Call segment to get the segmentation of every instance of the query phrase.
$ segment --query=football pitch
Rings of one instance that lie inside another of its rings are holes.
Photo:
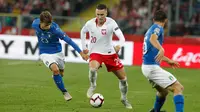
[[[128,110],[121,104],[120,99],[120,94],[118,86],[118,80],[113,74],[106,71],[105,66],[99,70],[98,74],[97,87],[96,92],[100,93],[104,96],[105,100],[104,105],[100,108],[94,108],[89,105],[89,100],[86,96],[86,92],[89,86],[88,75],[88,68],[87,64],[70,63],[66,63],[64,81],[66,87],[74,99],[68,102],[64,101],[63,95],[61,93],[56,87],[53,81],[51,72],[41,63],[34,61],[5,60],[0,60],[0,112],[147,112],[153,105],[155,97],[155,90],[152,89],[151,86],[146,79],[141,73],[141,70],[139,66],[125,66],[126,71],[128,75],[129,90],[128,95],[129,100],[133,106],[133,110]],[[165,68],[169,71],[183,84],[185,88],[184,92],[185,98],[185,112],[200,112],[200,70],[190,69],[175,69]],[[172,96],[171,92],[167,99],[163,108],[165,110],[168,112],[174,112],[173,94]]]

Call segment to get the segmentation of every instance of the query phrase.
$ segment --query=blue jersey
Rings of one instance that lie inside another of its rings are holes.
[[[157,24],[153,24],[148,30],[145,35],[143,46],[143,64],[151,65],[152,64],[158,64],[158,65],[160,64],[155,61],[155,56],[158,54],[159,50],[153,46],[150,42],[150,38],[152,34],[156,34],[158,36],[158,40],[161,45],[162,45],[164,36],[164,31],[163,27]]]
[[[61,42],[60,44],[59,39],[63,40],[69,44],[77,51],[80,53],[81,51],[79,47],[65,34],[55,22],[52,22],[51,26],[49,30],[42,30],[40,27],[40,19],[35,19],[32,24],[32,28],[35,30],[38,40],[39,52],[40,54],[44,53],[51,54],[57,53],[62,51]]]

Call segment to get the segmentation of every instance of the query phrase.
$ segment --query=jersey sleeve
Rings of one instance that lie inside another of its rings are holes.
[[[113,27],[112,28],[113,32],[115,32],[119,30],[120,30],[118,25],[113,19],[112,24]]]
[[[162,32],[161,28],[157,27],[153,30],[153,33],[151,34],[156,34],[159,38],[160,34],[162,34]]]
[[[88,32],[87,23],[86,23],[81,30],[81,35],[80,33],[81,39],[82,48],[83,50],[87,49],[86,42],[86,33]]]
[[[119,40],[119,46],[122,46],[120,47],[124,46],[125,40],[125,38],[122,32],[115,21],[113,19],[113,25],[112,23],[113,27],[113,31],[118,38]]]
[[[35,19],[32,23],[31,27],[34,29],[35,29],[35,24],[36,20]]]
[[[62,31],[58,25],[57,24],[56,30],[56,34],[58,37],[59,38],[62,40],[63,40],[70,45],[79,53],[81,52],[81,50],[78,46],[67,34]]]

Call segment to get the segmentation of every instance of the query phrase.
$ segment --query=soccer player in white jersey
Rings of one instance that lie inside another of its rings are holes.
[[[164,37],[164,31],[163,27],[167,22],[167,17],[165,13],[161,10],[159,10],[155,12],[153,20],[154,20],[154,24],[149,28],[145,35],[143,46],[143,58],[142,71],[144,75],[150,82],[157,91],[155,105],[154,103],[154,108],[149,112],[164,112],[160,110],[164,103],[169,91],[173,92],[174,97],[174,101],[176,109],[175,112],[183,112],[184,110],[184,98],[182,94],[183,90],[183,87],[177,79],[170,73],[166,71],[160,67],[160,62],[163,61],[167,62],[170,65],[174,68],[178,67],[179,63],[168,58],[164,55],[164,50],[162,46],[163,41]]]
[[[90,86],[87,92],[87,97],[90,98],[93,94],[94,91],[96,87],[97,73],[97,71],[102,64],[103,62],[106,66],[108,72],[112,72],[118,77],[119,81],[119,86],[121,93],[121,101],[125,106],[126,108],[131,109],[132,109],[132,107],[130,103],[129,103],[127,99],[127,95],[128,87],[126,74],[123,66],[117,54],[122,46],[124,45],[125,41],[125,40],[124,36],[122,32],[119,28],[117,24],[112,18],[106,17],[107,15],[107,9],[106,5],[102,4],[98,4],[96,8],[96,18],[94,18],[86,22],[86,23],[82,29],[81,32],[82,48],[84,53],[89,53],[90,57],[89,64],[89,76]],[[119,39],[119,44],[115,46],[112,45],[113,31],[115,34]],[[87,48],[85,40],[86,40],[86,33],[89,32],[89,36],[90,36],[88,48]]]

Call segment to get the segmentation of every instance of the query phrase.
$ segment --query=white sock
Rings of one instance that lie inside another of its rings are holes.
[[[96,69],[90,69],[89,72],[89,79],[91,86],[92,87],[96,87],[97,73]]]
[[[119,87],[121,94],[121,98],[123,99],[127,99],[127,95],[128,87],[127,79],[126,78],[122,80],[119,80]]]

